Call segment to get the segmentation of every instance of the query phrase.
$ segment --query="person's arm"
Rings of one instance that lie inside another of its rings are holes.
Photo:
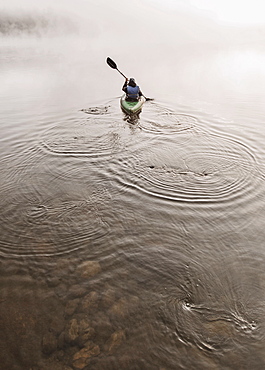
[[[122,92],[123,90],[126,94],[127,93],[127,89],[128,79],[126,78],[125,82],[122,88]]]
[[[139,90],[139,96],[143,96],[143,95],[140,89]]]

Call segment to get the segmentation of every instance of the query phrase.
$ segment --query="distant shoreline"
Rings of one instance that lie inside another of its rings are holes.
[[[40,14],[28,14],[24,13],[20,14],[11,14],[5,13],[0,15],[0,36],[12,36],[29,35],[40,36],[45,34],[56,33],[77,33],[77,27],[72,20],[64,17],[58,16],[52,13]]]

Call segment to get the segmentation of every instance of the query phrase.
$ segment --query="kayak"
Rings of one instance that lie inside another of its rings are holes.
[[[125,113],[130,114],[136,114],[140,113],[143,105],[146,100],[142,95],[139,99],[139,100],[135,102],[131,101],[125,101],[126,95],[123,95],[120,100],[120,103],[121,107]]]

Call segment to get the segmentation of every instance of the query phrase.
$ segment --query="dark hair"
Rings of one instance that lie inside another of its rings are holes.
[[[134,78],[130,78],[128,85],[133,87],[137,86],[136,85]]]

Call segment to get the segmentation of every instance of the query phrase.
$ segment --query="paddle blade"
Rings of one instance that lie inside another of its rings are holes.
[[[108,57],[106,61],[109,66],[114,69],[117,69],[117,65],[116,64],[112,59]]]

